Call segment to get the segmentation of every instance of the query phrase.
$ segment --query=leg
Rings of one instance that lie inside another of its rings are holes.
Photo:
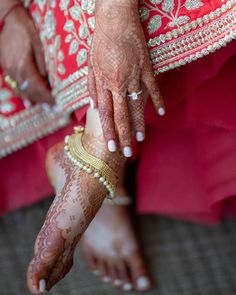
[[[61,143],[51,149],[47,156],[46,166],[49,178],[56,191],[56,196],[54,201],[48,212],[45,222],[37,238],[35,245],[35,255],[28,268],[28,286],[32,293],[39,294],[40,280],[46,280],[46,289],[48,290],[66,275],[69,271],[73,263],[73,254],[76,246],[83,233],[96,214],[103,202],[106,192],[98,181],[78,169],[73,167],[69,161],[64,156],[63,145],[65,144]],[[115,243],[125,245],[124,249],[128,247],[132,246],[132,253],[126,253],[127,260],[125,262],[123,253],[116,252],[116,265],[104,255],[104,270],[109,263],[110,271],[109,276],[117,280],[123,281],[124,289],[127,289],[127,284],[132,286],[132,281],[137,279],[139,273],[141,276],[140,265],[144,265],[138,247],[137,241],[133,232],[129,218],[128,211],[120,208],[113,215],[111,211],[105,209],[100,215],[105,217],[97,224],[106,225],[105,219],[108,215],[116,220],[117,225],[121,223],[119,239]],[[110,167],[117,171],[123,166],[124,160],[118,153],[114,154],[110,154],[107,150],[103,138],[97,111],[89,109],[87,119],[86,130],[83,139],[83,144],[88,152],[106,161]],[[115,227],[107,228],[107,234],[111,237],[110,241],[114,240],[114,231]],[[142,267],[142,273],[146,274],[145,267]],[[115,250],[108,242],[107,247]],[[113,208],[109,205],[104,205],[104,208]],[[115,272],[120,274],[117,276],[110,274]],[[93,237],[98,241],[98,236]],[[138,259],[134,259],[134,253]],[[137,286],[135,280],[133,286]],[[133,258],[128,260],[128,256]]]
[[[56,191],[56,196],[48,212],[43,226],[37,238],[35,245],[35,255],[28,268],[28,286],[32,293],[39,294],[39,281],[43,279],[46,281],[46,289],[48,290],[61,279],[62,279],[72,266],[74,249],[81,236],[99,209],[106,195],[106,191],[97,180],[93,178],[77,167],[72,166],[68,159],[64,155],[63,143],[61,143],[51,149],[47,157],[46,166],[49,178]],[[113,154],[111,159],[109,159],[109,154],[104,143],[98,114],[96,110],[89,110],[86,128],[83,138],[83,144],[87,151],[97,157],[107,162],[109,166],[116,170],[119,169],[119,165],[123,165],[124,160],[119,153]]]

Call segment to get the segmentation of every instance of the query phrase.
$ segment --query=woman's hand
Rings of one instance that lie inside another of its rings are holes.
[[[118,141],[123,150],[125,156],[129,158],[132,154],[131,143],[134,130],[138,141],[144,140],[145,134],[144,109],[144,97],[140,92],[142,91],[142,84],[144,84],[152,98],[155,107],[160,115],[164,115],[164,107],[156,81],[153,74],[145,38],[138,12],[138,0],[115,0],[111,1],[103,0],[96,0],[96,24],[93,42],[91,48],[89,60],[89,76],[88,80],[90,95],[93,99],[94,107],[99,109],[100,117],[102,124],[104,136],[108,145],[108,149],[112,152],[116,150]],[[128,95],[133,93],[140,93],[136,98]]]
[[[8,75],[17,82],[18,86],[25,84],[27,89],[19,93],[21,97],[31,100],[33,102],[46,102],[51,104],[53,102],[47,80],[47,74],[45,65],[43,52],[38,32],[37,32],[33,22],[24,7],[18,7],[9,14],[5,20],[3,29],[0,33],[0,65],[3,70],[5,75]],[[2,16],[7,9],[17,1],[3,1],[1,4],[0,11]]]

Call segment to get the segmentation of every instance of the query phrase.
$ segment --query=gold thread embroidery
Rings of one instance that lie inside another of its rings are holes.
[[[236,38],[236,7],[230,11],[219,18],[213,21],[206,26],[197,29],[182,36],[175,40],[167,42],[159,46],[150,49],[150,55],[154,68],[155,74],[161,73],[174,68],[182,66],[217,50],[224,46],[231,41]]]

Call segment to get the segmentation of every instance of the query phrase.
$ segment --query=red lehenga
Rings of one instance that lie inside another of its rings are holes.
[[[140,147],[139,152],[140,162],[137,175],[137,197],[138,211],[144,213],[157,213],[194,221],[210,223],[218,222],[225,214],[236,216],[236,122],[235,113],[236,107],[236,42],[232,41],[236,36],[236,1],[202,0],[143,0],[140,4],[140,13],[147,39],[154,70],[166,103],[167,111],[165,118],[161,118],[156,115],[151,105],[147,106],[146,114],[147,128],[147,139]],[[0,99],[1,104],[5,104],[4,112],[0,115],[5,127],[0,132],[1,139],[0,146],[2,159],[0,172],[1,214],[30,203],[48,195],[51,191],[43,171],[43,157],[48,146],[61,139],[71,126],[65,128],[20,150],[28,141],[32,142],[44,135],[51,128],[41,128],[47,126],[56,129],[67,123],[68,117],[74,110],[79,121],[83,120],[89,98],[86,86],[87,57],[95,21],[94,16],[94,0],[42,1],[34,0],[29,7],[37,26],[44,46],[50,81],[55,98],[62,111],[53,115],[55,124],[49,123],[47,115],[43,125],[38,122],[33,125],[37,131],[28,128],[16,129],[19,125],[16,121],[29,123],[27,116],[31,113],[35,120],[34,108],[16,112],[15,117],[5,111],[11,109],[5,105],[10,101]],[[29,138],[29,132],[35,135]]]

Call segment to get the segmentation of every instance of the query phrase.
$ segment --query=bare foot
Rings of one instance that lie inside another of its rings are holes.
[[[138,291],[145,291],[151,288],[151,280],[139,248],[137,240],[130,217],[129,206],[122,206],[106,204],[103,204],[95,218],[87,229],[80,242],[82,252],[90,267],[95,274],[99,275],[104,283],[112,283],[116,286],[128,291],[134,288]],[[117,193],[121,196],[120,192]]]
[[[38,295],[40,291],[45,291],[43,285],[45,284],[45,289],[48,290],[66,275],[72,266],[73,262],[73,254],[78,241],[89,223],[95,215],[102,203],[105,191],[96,179],[89,178],[89,187],[85,188],[84,182],[88,184],[87,176],[84,172],[83,176],[78,169],[72,167],[71,163],[64,157],[64,144],[59,144],[50,150],[47,160],[47,168],[49,176],[56,190],[57,194],[51,207],[48,212],[43,226],[37,238],[35,245],[35,255],[28,268],[28,286],[31,292]],[[97,193],[97,197],[91,198],[94,194],[94,186],[96,187]],[[45,280],[45,283],[42,284],[40,289],[40,280]]]
[[[72,266],[74,250],[79,240],[101,206],[104,199],[107,193],[104,187],[100,184],[96,178],[86,173],[78,167],[73,166],[64,154],[64,144],[62,143],[55,146],[49,151],[46,162],[46,167],[49,178],[56,191],[56,196],[47,214],[46,219],[35,243],[34,256],[28,268],[27,279],[28,286],[31,292],[35,294],[49,290],[68,273]],[[111,154],[107,151],[102,134],[98,113],[94,110],[90,110],[87,115],[88,121],[85,132],[83,136],[83,145],[88,152],[105,161],[115,171],[123,165],[125,159],[118,153]]]

